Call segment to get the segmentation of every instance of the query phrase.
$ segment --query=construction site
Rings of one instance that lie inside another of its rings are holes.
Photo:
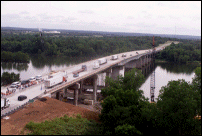
[[[100,111],[94,106],[90,105],[78,104],[78,106],[77,106],[70,104],[71,100],[64,102],[61,101],[53,98],[48,97],[44,97],[42,98],[37,99],[33,102],[28,104],[23,108],[10,115],[5,117],[1,119],[1,135],[26,135],[27,133],[22,131],[24,130],[25,125],[31,121],[36,122],[42,122],[46,120],[51,120],[57,117],[62,117],[65,115],[72,117],[77,116],[75,115],[80,114],[83,118],[92,119],[98,122],[99,122],[99,115]]]

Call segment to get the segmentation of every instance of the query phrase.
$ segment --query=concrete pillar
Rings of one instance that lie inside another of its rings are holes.
[[[93,80],[93,97],[94,103],[97,102],[97,81],[98,75],[96,75],[98,74],[94,75]]]
[[[106,70],[106,76],[111,77],[112,69],[113,68],[110,68]]]
[[[75,89],[74,92],[74,105],[76,105],[77,107],[78,103],[78,89]]]
[[[122,75],[120,76],[124,77],[125,67],[126,66],[120,66],[119,75]]]
[[[105,79],[107,78],[106,77],[111,77],[112,72],[112,68],[110,68],[105,71],[106,72],[106,76]],[[105,86],[108,86],[108,83],[107,85],[106,81],[105,82]]]
[[[67,97],[67,86],[64,90],[64,97]]]
[[[112,72],[111,76],[115,81],[119,75],[120,75],[124,77],[125,67],[123,66],[116,66],[112,68]]]
[[[83,88],[83,82],[85,81],[81,80],[80,85],[79,94],[82,94]]]
[[[80,84],[76,83],[74,87],[74,105],[76,105],[77,107],[78,103],[78,91],[80,87]]]
[[[56,99],[59,100],[60,96],[60,92],[56,92]]]

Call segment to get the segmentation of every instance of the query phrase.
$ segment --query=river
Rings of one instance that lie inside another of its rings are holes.
[[[159,94],[159,90],[162,89],[160,88],[167,85],[169,81],[181,79],[183,79],[186,81],[191,83],[194,76],[195,75],[194,70],[197,66],[195,65],[178,64],[174,63],[156,63],[155,66],[155,91],[154,96],[155,101]],[[145,81],[140,88],[140,90],[143,90],[144,94],[145,97],[149,98],[149,102],[150,100],[150,86],[151,72],[145,79]]]
[[[20,80],[23,80],[28,79],[33,76],[34,77],[37,75],[43,75],[47,74],[52,70],[60,70],[64,69],[69,66],[87,61],[92,59],[94,58],[79,58],[73,57],[75,58],[63,57],[45,57],[34,55],[36,56],[31,56],[30,63],[26,64],[22,63],[21,64],[9,63],[1,63],[1,76],[3,72],[10,72],[8,73],[14,72],[15,74],[19,73],[20,75]],[[194,70],[197,66],[192,65],[165,63],[156,63],[155,66],[155,98],[157,98],[160,90],[162,86],[166,86],[168,82],[172,80],[185,79],[185,81],[191,82],[195,74],[194,75]],[[145,97],[150,98],[150,77],[151,73],[145,77],[145,81],[143,85],[139,88],[144,92]]]

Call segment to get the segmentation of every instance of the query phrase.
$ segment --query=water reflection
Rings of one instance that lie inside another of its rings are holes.
[[[156,67],[152,70],[155,70],[155,92],[154,97],[155,95],[155,101],[159,94],[159,90],[162,89],[160,88],[167,85],[169,81],[181,79],[183,79],[187,82],[192,82],[192,78],[193,78],[195,74],[194,73],[194,69],[198,66],[194,65],[179,64],[167,63],[156,63],[155,66]],[[149,72],[147,76],[146,74],[145,81],[142,85],[141,84],[140,90],[143,90],[144,94],[144,95],[147,99],[148,97],[150,102],[150,86],[151,72]]]
[[[184,73],[188,75],[192,74],[192,73],[197,66],[198,65],[194,65],[188,64],[189,65],[183,64],[168,63],[156,63],[156,65],[160,66],[160,67],[170,73],[173,73],[180,74]]]
[[[2,62],[1,63],[1,68],[4,70],[10,70],[15,69],[20,72],[21,71],[27,71],[29,66],[28,67],[28,63],[14,63],[8,62],[10,63]]]
[[[34,55],[30,56],[31,61],[34,68],[38,69],[42,69],[46,66],[50,67],[54,66],[58,66],[58,67],[62,66],[62,67],[71,65],[80,63],[93,59],[93,57],[68,57],[64,56],[58,57],[52,57],[37,55]]]

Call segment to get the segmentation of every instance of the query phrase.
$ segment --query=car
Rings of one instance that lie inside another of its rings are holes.
[[[17,88],[17,85],[10,85],[9,89],[10,88]]]
[[[42,76],[40,75],[38,75],[34,78],[37,80],[41,80],[42,78]]]
[[[74,76],[72,77],[78,77],[80,75],[77,73],[72,75]]]
[[[126,54],[122,54],[122,57],[126,57]]]
[[[37,79],[35,77],[31,77],[30,76],[29,81],[35,81]]]
[[[10,85],[16,85],[17,86],[21,85],[20,82],[14,82]]]
[[[11,85],[8,90],[14,92],[16,91],[17,87],[17,85]]]
[[[21,85],[24,85],[29,83],[31,81],[27,80],[22,80],[21,83]]]
[[[26,97],[28,96],[23,95],[19,95],[21,96],[18,96],[18,101],[22,101],[28,98]]]

